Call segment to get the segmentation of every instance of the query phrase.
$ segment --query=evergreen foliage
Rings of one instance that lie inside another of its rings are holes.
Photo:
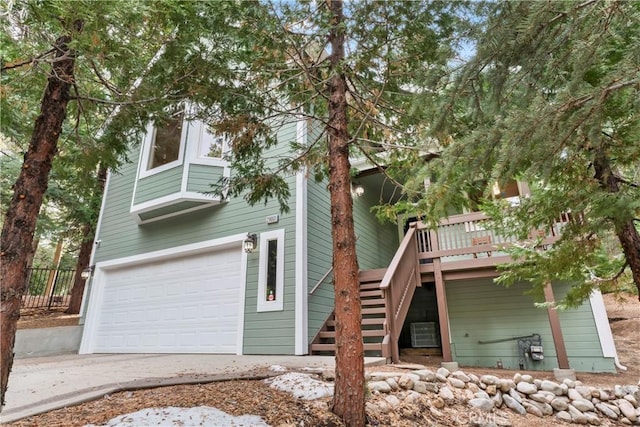
[[[572,306],[587,298],[592,287],[604,284],[627,287],[636,268],[628,269],[626,274],[616,274],[640,255],[637,236],[640,199],[638,176],[640,151],[640,4],[626,1],[512,2],[487,3],[488,11],[483,33],[477,40],[475,55],[456,77],[441,88],[438,109],[433,115],[432,135],[437,139],[442,150],[441,156],[430,162],[418,161],[403,173],[418,177],[408,181],[408,202],[402,208],[422,213],[434,221],[470,201],[467,195],[483,190],[487,211],[503,234],[526,239],[531,230],[547,230],[562,214],[570,212],[572,220],[562,231],[562,239],[548,252],[538,252],[535,243],[512,250],[518,262],[505,267],[499,281],[507,285],[521,279],[531,281],[539,296],[546,281],[566,279],[576,283],[564,302]],[[491,188],[496,182],[502,185],[513,179],[527,181],[534,193],[516,206],[492,201]],[[620,243],[612,245],[612,237],[634,232],[636,239],[624,253]],[[425,197],[411,195],[419,194],[424,176],[434,178]]]

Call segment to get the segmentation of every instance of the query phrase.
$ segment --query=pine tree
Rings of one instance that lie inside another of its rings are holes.
[[[640,237],[638,233],[640,206],[638,171],[640,124],[640,7],[637,2],[615,1],[551,2],[500,2],[491,4],[483,34],[478,38],[474,56],[457,76],[441,89],[440,111],[433,129],[441,144],[442,156],[426,167],[422,164],[416,166],[438,177],[420,204],[435,217],[444,215],[447,205],[457,202],[474,185],[480,183],[489,202],[491,184],[516,179],[528,181],[534,193],[517,207],[495,204],[485,206],[503,233],[525,239],[531,230],[546,229],[563,214],[570,212],[574,219],[563,231],[562,239],[549,251],[541,252],[531,248],[516,248],[512,254],[520,261],[507,267],[500,280],[507,284],[519,280],[530,280],[538,292],[551,279],[568,279],[575,283],[565,302],[574,305],[588,296],[592,288],[606,283],[621,284],[626,269],[640,290]],[[611,247],[612,237],[618,240],[618,248],[605,254],[604,247]]]

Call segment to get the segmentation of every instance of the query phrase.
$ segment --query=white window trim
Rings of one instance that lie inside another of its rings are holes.
[[[138,178],[142,178],[154,175],[161,172],[177,167],[183,164],[184,158],[185,145],[188,139],[190,122],[185,119],[183,121],[178,158],[178,159],[152,169],[148,169],[151,151],[154,141],[156,133],[156,128],[152,122],[148,124],[144,142],[143,145],[142,156],[139,169]]]
[[[208,207],[212,204],[217,204],[222,202],[221,198],[205,194],[187,191],[188,179],[191,165],[201,165],[223,167],[223,177],[229,177],[231,173],[229,162],[221,158],[199,157],[200,146],[206,126],[203,122],[196,120],[192,121],[184,118],[179,153],[179,158],[174,161],[147,171],[151,149],[155,136],[155,127],[153,123],[148,124],[139,158],[136,179],[134,183],[133,196],[131,201],[130,212],[138,224],[146,223],[184,214],[188,212]],[[142,179],[179,166],[183,166],[180,191],[145,202],[134,204],[138,186],[138,182]],[[203,205],[186,210],[176,212],[146,220],[140,219],[139,214],[173,204],[183,201],[202,201]],[[223,143],[223,157],[228,149],[228,142]]]
[[[188,156],[190,164],[194,164],[215,166],[228,167],[228,162],[223,159],[228,150],[228,142],[226,138],[223,138],[222,151],[222,157],[209,157],[200,155],[201,146],[205,137],[205,133],[208,133],[207,126],[201,121],[192,122],[192,126],[190,132],[192,140],[188,146]]]
[[[258,279],[257,312],[278,311],[282,311],[284,308],[283,302],[284,298],[284,261],[285,257],[284,250],[285,229],[280,229],[262,233],[259,235],[260,245],[259,270]],[[266,296],[267,273],[268,243],[271,240],[277,240],[276,281],[276,299],[273,301],[267,301]]]

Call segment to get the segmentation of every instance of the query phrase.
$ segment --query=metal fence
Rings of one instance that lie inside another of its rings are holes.
[[[27,283],[28,283],[26,291],[22,299],[22,308],[39,308],[68,307],[70,299],[70,295],[74,280],[76,271],[72,269],[34,268],[28,268]]]

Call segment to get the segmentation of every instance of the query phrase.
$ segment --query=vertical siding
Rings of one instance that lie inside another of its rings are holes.
[[[539,362],[526,361],[526,369],[550,370],[558,366],[556,353],[551,333],[546,309],[535,307],[532,297],[523,293],[528,289],[526,283],[519,283],[507,288],[494,284],[490,278],[464,281],[450,281],[445,284],[449,312],[452,348],[455,358],[461,365],[495,367],[500,360],[506,369],[519,369],[519,357],[516,339],[497,343],[480,344],[479,341],[498,340],[537,333],[541,335],[544,348],[544,360]],[[603,358],[589,302],[576,309],[564,311],[560,316],[568,354],[571,367],[578,370],[591,371],[614,371],[613,360]],[[569,285],[561,283],[553,286],[560,297]]]
[[[137,164],[127,164],[117,173],[111,175],[101,227],[97,234],[102,243],[96,248],[95,261],[100,262],[213,239],[235,234],[251,232],[258,233],[275,229],[285,228],[284,311],[257,313],[258,251],[249,255],[248,264],[245,309],[244,354],[294,354],[295,250],[295,196],[289,199],[290,212],[281,214],[277,202],[271,201],[251,207],[241,198],[235,198],[220,205],[139,226],[129,212],[132,198]],[[295,139],[297,126],[293,123],[280,127],[277,132],[278,140],[282,143],[266,154],[274,163],[288,148],[288,143]],[[280,220],[277,224],[266,225],[266,216],[280,213]],[[286,178],[294,194],[295,176]],[[134,159],[138,157],[137,152],[129,157]],[[179,186],[181,175],[175,179]]]

